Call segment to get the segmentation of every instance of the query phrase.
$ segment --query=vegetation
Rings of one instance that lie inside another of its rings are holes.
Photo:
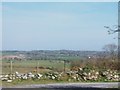
[[[2,66],[2,74],[1,79],[3,83],[3,86],[17,85],[30,84],[50,83],[73,82],[103,82],[119,81],[120,71],[119,73],[120,65],[119,67],[120,61],[118,61],[117,50],[117,46],[113,44],[108,44],[110,45],[106,45],[103,47],[103,51],[81,51],[63,50],[59,50],[51,51],[47,50],[31,51],[3,51]],[[18,72],[21,74],[19,75],[16,77],[16,72]],[[27,73],[32,73],[31,75],[35,77],[29,77],[29,74]],[[14,80],[13,77],[11,79],[11,75],[14,75]],[[40,75],[38,74],[42,75],[42,78],[38,76]]]
[[[64,62],[63,61],[49,60],[36,60],[38,61],[34,60],[21,60],[23,61],[14,60],[13,63],[12,68],[13,66],[13,73],[17,71],[21,73],[32,72],[34,72],[35,73],[38,66],[38,69],[41,74],[42,73],[48,71],[48,72],[51,71],[63,71],[64,67]],[[2,65],[3,69],[2,67],[2,72],[3,74],[8,73],[10,73],[10,60],[3,60]],[[67,63],[66,65],[66,69],[68,69],[70,67],[70,63]]]

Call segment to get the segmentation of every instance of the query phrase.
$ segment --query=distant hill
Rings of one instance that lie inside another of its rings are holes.
[[[106,54],[102,51],[81,51],[67,50],[36,50],[32,51],[2,51],[2,56],[8,56],[12,55],[17,56],[24,57],[24,59],[30,60],[34,60],[32,59],[37,60],[49,60],[47,59],[52,60],[71,60],[75,59],[73,60],[77,59],[75,60],[85,59],[89,57],[96,57],[101,54]]]

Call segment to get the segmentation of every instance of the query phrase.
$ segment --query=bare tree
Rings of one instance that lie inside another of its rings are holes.
[[[117,55],[116,56],[117,52],[117,45],[113,44],[108,44],[104,46],[103,49],[110,54],[111,59],[114,60],[115,60]]]
[[[114,25],[111,27],[107,26],[103,26],[107,29],[108,29],[108,34],[120,33],[120,26],[118,25]],[[120,39],[119,35],[118,34],[118,39]],[[114,37],[114,39],[115,39],[115,38]]]
[[[108,34],[113,34],[117,32],[120,32],[120,26],[116,25],[112,25],[114,26],[112,28],[108,26],[103,26],[108,29]]]

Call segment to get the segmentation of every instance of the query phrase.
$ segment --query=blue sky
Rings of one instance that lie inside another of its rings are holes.
[[[70,2],[64,3],[66,2],[60,3],[56,2],[37,2],[35,3],[31,2],[24,3],[26,2],[16,3],[14,3],[6,2],[2,3],[2,13],[3,17],[2,18],[3,20],[2,25],[3,23],[2,40],[3,50],[38,50],[42,49],[42,50],[46,49],[53,50],[65,49],[72,50],[101,50],[104,45],[107,44],[113,43],[117,43],[117,38],[115,41],[113,38],[118,35],[116,34],[112,35],[108,35],[107,31],[104,27],[105,25],[110,26],[117,24],[118,16],[118,11],[117,2],[95,2],[82,2],[76,3]]]

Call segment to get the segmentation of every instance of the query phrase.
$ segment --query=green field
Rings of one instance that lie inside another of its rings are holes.
[[[38,66],[38,72],[43,73],[41,72],[53,71],[51,70],[56,71],[63,71],[64,69],[64,61],[52,60],[23,60],[19,61],[17,60],[13,60],[12,67],[12,72],[15,73],[17,71],[21,73],[31,72],[35,72],[37,69]],[[2,72],[3,74],[10,73],[10,69],[11,65],[10,64],[10,60],[2,60]],[[67,71],[70,67],[70,63],[66,63],[66,69]]]

